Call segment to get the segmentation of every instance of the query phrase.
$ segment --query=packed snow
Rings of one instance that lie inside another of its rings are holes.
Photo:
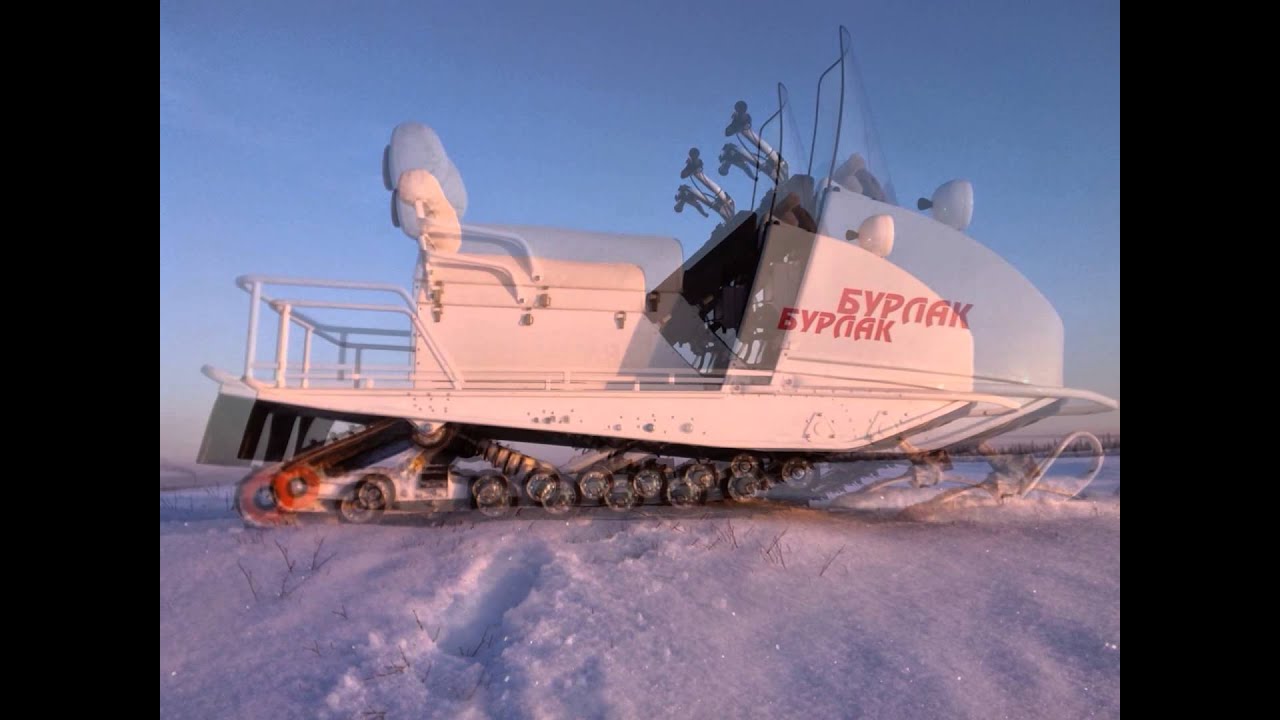
[[[705,717],[938,718],[1117,717],[1120,705],[1120,551],[1119,456],[1077,499],[1039,495],[999,502],[979,491],[927,512],[899,512],[937,489],[904,487],[848,494],[902,468],[867,471],[861,480],[829,469],[808,489],[807,503],[754,503],[744,508],[585,510],[560,518],[530,509],[497,521],[472,513],[387,517],[377,526],[349,526],[323,518],[273,530],[246,529],[231,509],[229,474],[214,469],[162,467],[162,490],[160,500],[160,716],[167,718],[570,718]],[[981,463],[959,463],[951,475],[977,482],[986,472]],[[1064,458],[1054,470],[1068,477],[1088,462]]]

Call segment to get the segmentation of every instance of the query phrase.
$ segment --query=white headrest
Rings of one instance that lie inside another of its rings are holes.
[[[390,144],[384,149],[383,164],[384,185],[395,194],[399,191],[398,184],[406,172],[413,170],[426,170],[437,182],[443,194],[459,219],[465,214],[468,200],[466,190],[457,168],[448,157],[439,138],[431,128],[415,121],[399,124],[393,131]],[[397,220],[406,234],[415,239],[421,234],[412,205],[401,198],[393,201],[393,220]]]
[[[426,229],[428,242],[434,250],[446,252],[457,252],[461,243],[461,230],[457,214],[443,192],[441,185],[433,175],[424,169],[410,169],[400,175],[396,184],[398,201],[402,208],[399,214],[400,223],[407,235],[412,227],[418,230],[418,234],[410,236],[417,240],[421,236],[421,230]],[[419,205],[425,222],[425,229],[420,222],[418,215]]]

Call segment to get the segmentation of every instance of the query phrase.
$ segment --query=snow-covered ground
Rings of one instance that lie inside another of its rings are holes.
[[[995,502],[979,495],[955,507],[904,518],[889,512],[931,491],[906,489],[843,497],[840,473],[827,472],[812,493],[832,510],[762,504],[745,510],[586,511],[563,519],[528,510],[502,521],[471,514],[389,518],[381,525],[353,527],[322,520],[269,531],[245,529],[233,513],[226,484],[160,493],[160,712],[164,718],[722,718],[1006,718],[1118,717],[1120,704],[1120,550],[1119,457],[1111,457],[1082,499]],[[958,463],[956,475],[981,480],[985,466]],[[1054,473],[1079,470],[1084,460],[1061,460]]]

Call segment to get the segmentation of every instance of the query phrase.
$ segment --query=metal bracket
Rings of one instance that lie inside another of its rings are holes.
[[[804,437],[812,442],[823,440],[830,440],[836,438],[836,432],[834,422],[824,417],[822,413],[814,413],[811,417],[805,430]]]

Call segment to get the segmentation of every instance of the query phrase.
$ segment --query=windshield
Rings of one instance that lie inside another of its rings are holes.
[[[870,106],[855,58],[849,31],[843,25],[839,29],[839,54],[820,76],[815,102],[807,171],[820,189],[834,183],[882,202],[898,205],[886,160],[877,135]],[[822,208],[818,208],[818,219],[820,223]]]

